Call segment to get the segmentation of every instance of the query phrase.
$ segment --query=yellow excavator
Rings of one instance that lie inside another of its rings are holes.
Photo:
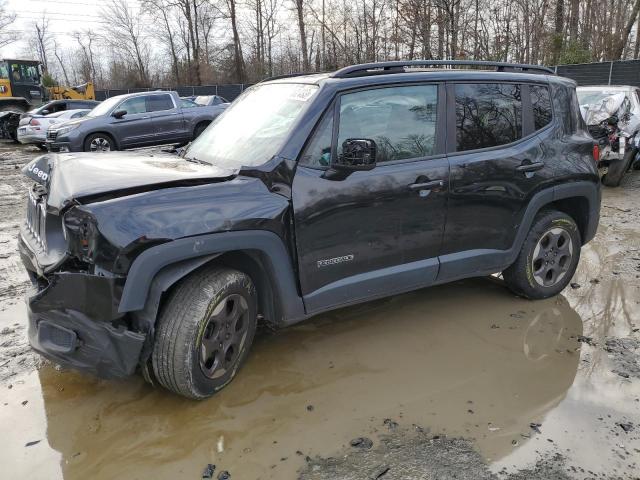
[[[16,140],[16,132],[20,117],[24,113],[50,100],[63,99],[82,99],[95,100],[94,86],[91,82],[75,87],[60,86],[46,87],[42,86],[42,70],[40,62],[32,60],[5,59],[0,61],[0,136]]]

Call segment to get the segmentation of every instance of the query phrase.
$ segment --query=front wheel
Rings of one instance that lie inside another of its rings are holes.
[[[515,262],[503,272],[503,277],[507,286],[516,294],[531,299],[542,299],[551,297],[558,294],[567,286],[574,274],[579,260],[581,247],[581,239],[579,230],[574,220],[568,215],[558,211],[546,210],[537,215]]]
[[[213,267],[200,270],[183,279],[172,292],[159,317],[151,360],[155,377],[162,386],[178,394],[193,399],[201,399],[211,396],[230,382],[246,358],[255,335],[257,316],[257,295],[252,281],[246,274],[229,268]]]
[[[84,142],[84,152],[106,152],[116,150],[116,146],[114,140],[108,135],[100,133],[96,133],[88,136]]]

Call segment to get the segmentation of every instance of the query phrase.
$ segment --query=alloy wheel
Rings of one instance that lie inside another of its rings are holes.
[[[227,373],[230,368],[235,364],[245,342],[249,327],[249,309],[248,304],[244,297],[238,294],[233,294],[224,298],[214,307],[206,321],[205,326],[200,337],[200,366],[204,375],[212,379],[217,378]]]
[[[571,266],[574,250],[573,242],[568,231],[561,227],[553,227],[543,234],[537,243],[532,256],[532,265],[533,276],[537,284],[544,287],[552,287],[562,280]]]
[[[101,137],[97,137],[92,139],[90,143],[90,151],[95,152],[102,152],[111,151],[111,145],[108,139]]]

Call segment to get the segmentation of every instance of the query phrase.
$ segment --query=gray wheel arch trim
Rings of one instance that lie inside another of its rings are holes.
[[[118,310],[121,313],[138,311],[144,308],[153,281],[160,270],[167,266],[186,260],[234,251],[255,250],[263,252],[268,260],[270,273],[275,280],[274,290],[277,294],[284,318],[289,321],[305,317],[304,305],[298,291],[291,259],[282,240],[274,232],[255,230],[245,230],[210,234],[174,240],[148,249],[138,256],[130,268],[124,287]]]

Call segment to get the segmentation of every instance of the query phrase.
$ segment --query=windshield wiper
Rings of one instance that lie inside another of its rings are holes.
[[[212,166],[212,164],[208,162],[201,160],[198,159],[194,157],[189,157],[183,156],[183,158],[187,161],[194,163],[205,165]]]

